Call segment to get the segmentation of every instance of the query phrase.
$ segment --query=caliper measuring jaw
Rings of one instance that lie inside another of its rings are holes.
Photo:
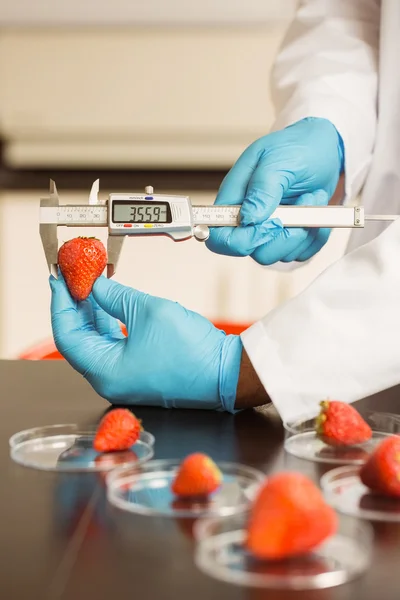
[[[54,277],[58,278],[58,247],[57,222],[43,222],[39,218],[39,227],[40,235],[49,271]],[[107,267],[107,277],[110,278],[115,274],[118,264],[124,242],[126,236],[110,236],[108,233],[107,240],[107,254],[108,258]],[[55,209],[60,206],[59,197],[56,185],[54,181],[50,179],[49,197],[40,199],[40,209],[48,207]],[[93,183],[89,196],[88,205],[94,205],[103,206],[106,204],[98,200],[99,184],[99,179]],[[86,226],[74,223],[70,226],[79,227]]]

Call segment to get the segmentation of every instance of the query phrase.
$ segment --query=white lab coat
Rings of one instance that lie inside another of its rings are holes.
[[[382,235],[387,223],[368,223],[364,230],[352,230],[348,250],[352,252],[330,267],[299,296],[274,310],[242,335],[244,346],[262,382],[283,419],[294,418],[315,409],[319,400],[329,397],[351,402],[400,383],[400,221],[395,221]],[[361,199],[367,213],[400,213],[400,0],[302,0],[276,61],[273,76],[273,95],[278,111],[274,129],[280,129],[306,116],[324,117],[332,121],[342,136],[345,148],[345,202],[355,198],[362,188]]]

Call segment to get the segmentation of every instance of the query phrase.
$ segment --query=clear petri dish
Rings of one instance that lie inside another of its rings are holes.
[[[11,448],[20,443],[33,439],[62,434],[60,435],[76,433],[83,431],[90,435],[94,436],[96,432],[96,427],[90,427],[86,425],[81,426],[77,424],[58,424],[54,425],[31,428],[21,431],[11,436],[9,440],[9,444]],[[142,431],[141,433],[140,440],[153,447],[156,438],[150,432]]]
[[[396,522],[400,522],[400,499],[388,498],[371,492],[361,481],[359,477],[360,467],[354,466],[347,466],[334,469],[326,473],[321,479],[320,484],[327,502],[339,512],[358,518],[374,521]]]
[[[355,520],[340,519],[338,532],[309,554],[301,557],[277,561],[263,561],[255,558],[245,549],[245,534],[246,514],[231,517],[200,520],[194,526],[194,534],[196,541],[195,561],[198,568],[207,575],[221,581],[242,586],[275,589],[307,590],[329,588],[343,584],[362,575],[370,566],[373,539],[371,527],[365,523],[360,523]]]
[[[320,440],[316,433],[316,420],[318,413],[309,414],[294,421],[284,423],[285,434],[284,447],[287,453],[302,459],[323,463],[343,465],[348,464],[360,465],[366,461],[371,453],[383,439],[391,435],[395,432],[400,432],[400,418],[387,413],[370,412],[362,416],[369,424],[372,430],[372,436],[370,440],[360,445],[335,447],[327,444]]]
[[[152,459],[154,452],[154,436],[148,432],[142,431],[138,440],[130,449],[122,452],[99,453],[94,450],[93,443],[96,431],[95,427],[81,427],[76,424],[58,424],[51,426],[38,427],[22,431],[13,435],[9,441],[11,458],[17,463],[23,466],[48,471],[67,471],[71,472],[82,471],[88,472],[101,471],[107,471],[122,465],[141,464]]]
[[[218,462],[217,464],[223,475],[223,481],[219,489],[205,499],[181,499],[175,496],[171,490],[171,486],[181,462],[175,459],[151,461],[142,465],[135,465],[116,469],[107,476],[107,494],[109,502],[120,509],[130,512],[144,515],[165,516],[176,518],[196,518],[204,516],[230,515],[239,513],[248,509],[251,500],[248,496],[248,491],[254,484],[259,483],[265,479],[265,475],[255,469],[236,463]]]
[[[392,435],[396,434],[400,434],[400,415],[398,414],[386,412],[380,412],[369,410],[367,410],[364,416],[366,419],[375,430],[379,430],[384,431]]]

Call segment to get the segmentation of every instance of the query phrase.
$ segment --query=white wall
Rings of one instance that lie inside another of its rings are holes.
[[[258,23],[262,20],[289,18],[298,0],[204,0],[200,2],[196,0],[115,0],[111,2],[106,0],[2,0],[0,7],[0,24],[35,25],[54,24],[58,25],[101,24],[132,24],[155,23],[169,24],[186,23],[194,24],[203,23],[213,24],[218,23]]]
[[[67,165],[71,166],[114,165],[130,167],[152,166],[181,168],[194,166],[229,167],[248,144],[268,131],[273,119],[273,110],[270,94],[270,69],[285,30],[284,24],[241,28],[203,27],[193,29],[184,28],[136,28],[101,30],[5,30],[0,35],[0,131],[8,141],[5,150],[5,159],[14,166]]]

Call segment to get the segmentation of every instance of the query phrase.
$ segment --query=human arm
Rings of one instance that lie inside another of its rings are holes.
[[[327,269],[300,294],[269,313],[242,334],[242,342],[252,364],[269,397],[283,420],[295,419],[315,410],[319,401],[328,397],[350,403],[400,384],[400,345],[398,333],[400,329],[400,271],[399,267],[400,245],[400,218],[376,238],[343,257]]]
[[[227,336],[198,314],[188,311],[176,303],[150,296],[102,278],[95,283],[92,298],[78,304],[71,297],[61,275],[58,280],[50,278],[52,294],[51,308],[53,333],[57,348],[77,371],[86,377],[98,393],[113,403],[143,404],[226,410],[230,412],[267,403],[268,397],[243,347],[239,336]],[[131,337],[125,337],[115,316],[126,324]]]
[[[380,6],[380,0],[303,0],[282,45],[273,69],[272,90],[277,117],[270,134],[253,143],[241,156],[224,179],[216,199],[216,204],[242,204],[243,227],[213,229],[207,246],[216,253],[238,256],[251,256],[263,265],[279,262],[305,261],[312,257],[328,240],[329,230],[282,229],[277,225],[265,223],[279,203],[302,204],[327,204],[335,194],[335,202],[355,198],[364,181],[371,159],[376,130],[377,114],[377,83]],[[346,176],[344,197],[338,185],[341,172]],[[343,156],[337,141],[337,134],[343,146]]]
[[[299,120],[310,116],[328,119],[335,127],[343,140],[345,153],[345,199],[355,198],[364,182],[371,161],[377,126],[377,104],[380,18],[381,0],[300,0],[295,17],[287,32],[273,67],[271,84],[272,96],[277,115],[272,130],[279,130]]]
[[[216,328],[204,317],[186,309],[178,303],[146,294],[102,277],[95,282],[90,298],[82,302],[75,302],[70,295],[61,274],[58,279],[49,277],[52,292],[51,311],[53,334],[57,348],[70,364],[89,381],[97,393],[114,404],[145,405],[186,408],[202,408],[234,412],[237,386],[243,345],[239,336],[228,335]],[[119,322],[125,323],[129,336],[125,337],[122,333]]]
[[[235,409],[239,410],[256,407],[270,403],[270,399],[266,390],[261,381],[250,360],[249,356],[244,347],[242,351],[236,396],[235,405]]]

